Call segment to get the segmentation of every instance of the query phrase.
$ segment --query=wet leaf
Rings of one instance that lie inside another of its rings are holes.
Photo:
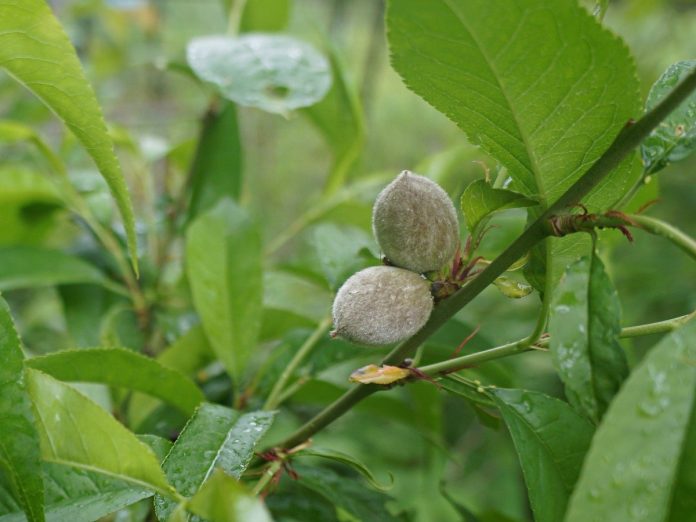
[[[593,433],[593,426],[564,402],[538,392],[512,389],[492,389],[489,393],[498,406],[511,435],[520,460],[534,516],[535,522],[557,522],[563,519],[568,500],[578,478],[585,454],[588,450]]]
[[[214,472],[218,468],[234,478],[239,478],[252,458],[255,446],[270,426],[274,417],[274,412],[251,412],[246,414],[218,405],[203,403],[187,424],[163,463],[163,467],[169,479],[179,492],[186,496],[194,496]],[[158,495],[155,499],[155,508],[159,520],[164,521],[174,512],[177,503]]]
[[[618,340],[620,332],[620,305],[618,295],[606,273],[600,259],[594,255],[581,259],[568,267],[552,299],[548,330],[551,336],[550,349],[554,364],[565,386],[566,395],[573,406],[597,424],[629,372],[626,357]]]
[[[680,106],[669,114],[650,134],[644,141],[640,149],[646,175],[654,173],[662,169],[672,162],[683,160],[696,150],[696,93],[692,93]],[[646,112],[655,106],[691,71],[696,67],[696,60],[686,60],[671,65],[652,86],[646,102]]]
[[[328,61],[309,44],[291,37],[257,33],[233,38],[226,36],[207,36],[193,39],[187,46],[187,61],[199,79],[213,83],[224,97],[241,105],[256,107],[271,113],[287,114],[293,110],[314,104],[325,96],[331,85],[331,73]]]
[[[525,297],[533,292],[533,287],[526,283],[502,276],[495,279],[494,284],[502,294],[507,297],[517,299]]]
[[[35,427],[35,418],[26,386],[23,367],[23,354],[20,341],[8,306],[0,296],[0,474],[4,472],[9,491],[19,502],[19,508],[23,511],[30,522],[44,522],[44,489],[40,461],[39,435]]]
[[[693,522],[696,518],[696,386],[696,321],[691,322],[663,338],[628,378],[612,403],[596,433],[579,481],[571,500],[565,522],[601,521],[606,522],[642,521],[657,522]]]
[[[170,497],[177,497],[176,493],[167,480],[153,451],[103,409],[73,388],[37,370],[26,369],[28,387],[37,416],[42,458],[47,461],[70,466],[80,469],[97,472]]]

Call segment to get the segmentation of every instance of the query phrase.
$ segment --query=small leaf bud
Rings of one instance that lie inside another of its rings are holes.
[[[378,196],[373,209],[372,224],[375,236],[383,252],[392,264],[419,273],[439,270],[453,257],[459,242],[459,227],[455,208],[446,192],[434,182],[426,178],[404,170],[398,177],[382,190]]]
[[[383,266],[374,266],[360,271],[348,279],[339,290],[333,304],[334,335],[338,335],[356,343],[379,346],[394,343],[409,338],[419,330],[429,318],[433,305],[429,282],[416,273],[395,267]]]

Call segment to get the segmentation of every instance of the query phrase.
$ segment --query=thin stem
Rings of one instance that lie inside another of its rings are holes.
[[[248,0],[233,0],[233,2],[229,9],[228,22],[228,28],[227,33],[231,36],[235,36],[239,33],[243,14],[247,1]]]
[[[677,228],[661,220],[652,217],[641,215],[629,215],[630,220],[634,222],[641,228],[653,234],[661,236],[669,240],[676,246],[696,260],[696,240],[695,240]]]
[[[260,478],[254,487],[252,491],[252,495],[257,496],[260,494],[273,478],[280,469],[282,465],[283,461],[279,459],[271,462],[265,470]]]
[[[321,321],[314,331],[305,341],[295,354],[284,370],[272,389],[263,407],[264,410],[273,410],[281,403],[280,399],[287,384],[295,371],[311,352],[316,345],[327,332],[331,325],[332,320],[330,316]]]
[[[620,334],[622,338],[626,338],[642,336],[661,333],[668,333],[682,326],[696,317],[696,310],[688,314],[662,321],[623,328]]]
[[[547,219],[578,203],[642,141],[656,127],[696,89],[696,70],[694,70],[668,95],[655,107],[635,123],[629,122],[617,136],[609,147],[581,178],[577,181],[506,249],[472,281],[436,307],[426,325],[412,337],[393,349],[384,360],[382,364],[398,364],[411,354],[429,337],[490,284],[509,267],[546,236]],[[351,409],[358,402],[378,390],[380,386],[370,385],[362,385],[352,388],[281,443],[281,447],[293,447],[303,442]],[[509,355],[510,351],[504,351],[497,356]]]

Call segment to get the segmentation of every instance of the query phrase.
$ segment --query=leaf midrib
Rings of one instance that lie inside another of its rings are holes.
[[[485,51],[475,34],[467,24],[464,18],[458,11],[452,0],[441,0],[446,7],[450,10],[460,23],[475,44],[480,54],[484,59],[487,66],[491,72],[509,109],[518,132],[524,146],[526,154],[531,166],[531,170],[536,186],[538,197],[543,207],[547,206],[546,197],[542,190],[541,175],[540,169],[536,158],[531,148],[527,134],[521,126],[519,117],[500,79],[500,74],[491,58]]]

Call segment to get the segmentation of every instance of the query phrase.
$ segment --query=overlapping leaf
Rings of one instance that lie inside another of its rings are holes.
[[[625,355],[618,341],[620,330],[620,305],[617,293],[606,273],[600,259],[594,254],[569,266],[560,282],[552,300],[549,325],[551,337],[550,347],[555,367],[564,383],[567,397],[574,407],[597,424],[629,372]]]
[[[608,522],[638,521],[663,522],[691,522],[696,520],[696,481],[694,473],[696,466],[696,322],[692,322],[665,337],[648,355],[629,377],[611,405],[598,429],[585,463],[583,471],[569,505],[566,522],[583,522],[593,520]]]
[[[498,406],[512,436],[522,467],[535,520],[539,522],[557,522],[562,520],[568,500],[578,478],[584,457],[589,447],[593,432],[592,425],[578,414],[566,403],[538,392],[510,389],[494,389],[489,392]]]
[[[194,303],[200,316],[203,327],[214,351],[234,380],[239,378],[250,355],[256,344],[261,322],[262,287],[261,242],[258,226],[241,207],[226,197],[210,210],[201,215],[189,226],[186,236],[186,266]]]
[[[155,360],[127,349],[113,348],[95,348],[93,349],[67,350],[29,359],[26,366],[39,370],[61,380],[85,382],[97,382],[146,393],[165,401],[189,415],[193,413],[196,408],[204,399],[204,395],[196,385],[185,375],[162,365]]]
[[[75,50],[45,0],[0,0],[0,66],[30,90],[57,115],[75,135],[93,159],[110,188],[123,218],[133,265],[137,268],[137,250],[133,210],[126,185],[95,95],[83,72]]]
[[[274,412],[253,412],[242,414],[237,411],[217,405],[204,403],[191,418],[164,461],[163,466],[167,476],[180,493],[187,496],[194,496],[217,468],[235,478],[239,478],[251,459],[256,444],[270,426],[274,416]],[[164,522],[176,510],[176,503],[169,499],[158,496],[155,502],[157,517]]]
[[[4,472],[11,492],[19,501],[19,505],[30,522],[44,522],[44,486],[41,474],[39,436],[34,426],[35,420],[24,378],[23,361],[24,357],[16,330],[6,302],[0,296],[0,473]]]

